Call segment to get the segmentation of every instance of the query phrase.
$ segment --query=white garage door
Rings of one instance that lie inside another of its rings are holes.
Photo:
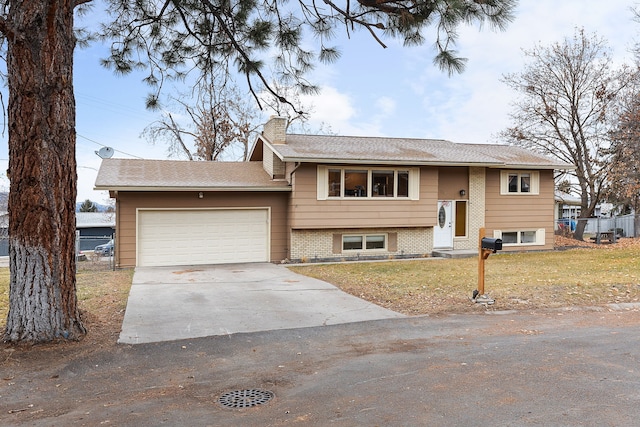
[[[139,210],[138,215],[138,266],[157,266],[257,262],[269,262],[268,209],[224,209],[222,210]]]

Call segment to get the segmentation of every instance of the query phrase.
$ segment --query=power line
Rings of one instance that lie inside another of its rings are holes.
[[[103,144],[84,136],[77,133],[76,134],[77,136],[86,140],[102,147],[107,147],[109,146]],[[132,157],[139,159],[143,159],[145,158],[139,156],[128,153],[115,149],[114,150],[114,151]]]
[[[136,116],[142,119],[147,120],[151,114],[147,110],[142,111],[138,108],[133,108],[130,104],[128,105],[112,102],[112,101],[86,94],[76,91],[74,94],[78,103],[87,105],[93,108],[97,108],[101,110],[119,114],[127,117]]]

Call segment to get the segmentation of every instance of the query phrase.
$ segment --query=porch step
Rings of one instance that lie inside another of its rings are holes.
[[[459,250],[447,249],[438,249],[432,251],[432,257],[451,258],[469,258],[478,256],[478,250],[465,250],[457,249]]]

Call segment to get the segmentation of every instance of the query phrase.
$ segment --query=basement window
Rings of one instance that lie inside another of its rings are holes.
[[[537,230],[502,231],[498,230],[494,231],[494,237],[502,239],[503,245],[508,246],[517,246],[540,245],[545,245],[545,229],[539,229]]]
[[[382,250],[386,250],[386,243],[387,239],[385,234],[365,234],[361,235],[342,235],[342,247],[343,251],[361,251]]]

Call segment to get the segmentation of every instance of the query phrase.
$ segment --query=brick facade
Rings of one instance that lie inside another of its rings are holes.
[[[335,260],[368,259],[415,257],[429,257],[433,249],[433,227],[421,227],[419,228],[358,229],[291,230],[291,247],[290,260],[294,262],[310,262]],[[378,233],[395,234],[397,239],[395,251],[386,250],[362,251],[358,253],[351,251],[340,253],[334,253],[334,235],[351,234],[375,234]]]
[[[464,249],[473,250],[478,248],[479,229],[485,225],[485,205],[486,197],[485,193],[486,179],[486,172],[485,168],[477,167],[469,167],[469,191],[468,214],[468,239],[454,240],[454,249]]]
[[[275,144],[285,144],[286,140],[287,118],[283,117],[272,116],[268,122],[264,126],[262,134],[270,143]]]
[[[272,116],[270,120],[265,124],[262,135],[269,142],[273,144],[285,144],[286,140],[287,118]],[[279,157],[272,151],[265,146],[264,148],[263,161],[263,166],[266,172],[274,179],[282,179],[285,175],[285,165]]]
[[[266,173],[274,179],[283,179],[285,176],[285,163],[280,160],[272,151],[265,147],[265,151],[263,159],[263,167]]]

